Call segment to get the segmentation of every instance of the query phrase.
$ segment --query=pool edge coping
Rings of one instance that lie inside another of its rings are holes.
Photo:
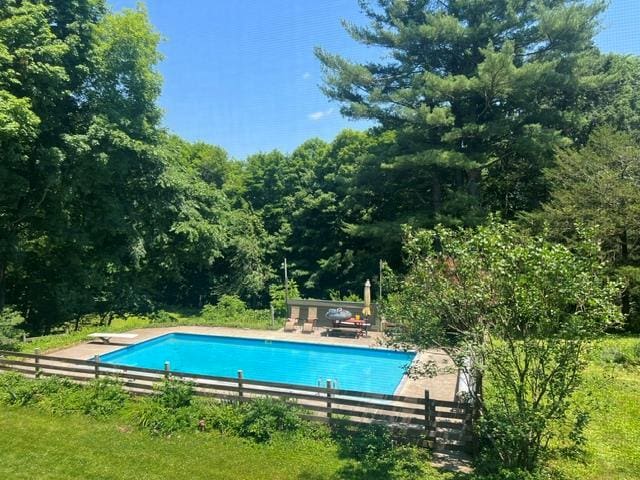
[[[352,348],[371,351],[370,350],[405,353],[413,353],[413,357],[405,370],[403,368],[403,374],[391,395],[400,395],[403,388],[410,379],[408,372],[409,368],[417,361],[420,355],[420,350],[403,350],[393,349],[370,345],[350,344],[329,344],[318,342],[313,342],[296,339],[289,339],[285,340],[250,337],[239,337],[209,333],[204,333],[185,331],[178,331],[176,332],[167,332],[135,343],[119,345],[119,348],[108,352],[104,355],[100,357],[101,359],[105,356],[119,353],[126,349],[136,347],[159,340],[165,337],[181,335],[188,335],[206,337],[213,337],[237,340],[244,340],[268,342],[289,343],[323,347],[330,348]],[[114,363],[113,366],[127,366]],[[188,374],[191,372],[176,372],[182,374]],[[91,361],[94,357],[86,359]]]

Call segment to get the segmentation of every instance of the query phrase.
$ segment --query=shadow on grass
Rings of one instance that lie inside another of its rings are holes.
[[[442,474],[436,469],[430,465],[431,454],[428,450],[400,442],[386,426],[371,424],[356,426],[351,423],[338,421],[332,425],[331,432],[332,438],[338,447],[338,453],[341,458],[349,461],[340,470],[334,478],[341,480],[368,480],[372,479],[387,480],[411,480],[426,479],[469,480],[473,477],[463,473],[452,473]]]

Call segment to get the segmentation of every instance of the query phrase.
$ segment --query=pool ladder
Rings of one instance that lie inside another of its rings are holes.
[[[336,379],[328,379],[330,378],[325,379],[321,377],[320,376],[317,380],[317,386],[321,388],[326,388],[327,382],[327,381],[331,381],[332,389],[339,389],[339,381]]]

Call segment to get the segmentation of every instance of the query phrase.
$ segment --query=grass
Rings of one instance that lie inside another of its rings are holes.
[[[585,480],[636,480],[640,478],[640,367],[632,365],[623,366],[602,359],[610,359],[611,350],[625,352],[628,358],[632,358],[640,341],[639,337],[610,338],[603,342],[602,348],[598,350],[588,368],[585,386],[591,390],[597,407],[592,416],[586,432],[587,437],[586,456],[579,461],[564,460],[556,462],[555,466],[569,478]]]
[[[88,334],[98,332],[110,332],[114,333],[128,331],[134,329],[179,326],[220,326],[236,328],[247,328],[268,330],[282,327],[282,319],[276,318],[272,326],[270,319],[259,318],[253,314],[230,317],[220,316],[214,319],[203,318],[199,313],[188,313],[180,311],[170,311],[170,320],[155,320],[151,317],[134,315],[114,318],[109,326],[92,324],[83,326],[77,331],[72,331],[68,333],[39,337],[26,343],[21,344],[21,352],[33,353],[37,347],[42,353],[86,342]]]
[[[307,439],[296,439],[296,444],[282,440],[268,445],[257,444],[236,437],[213,433],[201,434],[187,434],[170,438],[155,437],[143,432],[132,430],[113,420],[98,421],[75,415],[62,417],[52,416],[32,408],[4,408],[0,420],[0,436],[3,440],[3,446],[0,450],[0,478],[13,479],[65,480],[118,479],[156,479],[179,478],[202,479],[323,479],[336,478],[349,461],[340,459],[335,446]]]
[[[294,445],[283,440],[267,446],[254,444],[238,438],[219,435],[188,435],[167,439],[151,437],[142,432],[128,430],[114,421],[99,422],[81,417],[52,417],[37,411],[7,409],[0,418],[0,438],[12,439],[4,444],[11,447],[0,449],[0,478],[160,478],[303,478],[312,480],[323,478],[352,478],[343,474],[349,470],[349,461],[341,458],[334,445],[308,440]],[[584,480],[640,480],[640,337],[613,337],[605,340],[593,356],[586,373],[584,392],[589,391],[595,405],[586,432],[585,456],[579,459],[562,459],[554,461],[552,466],[567,479]],[[89,328],[80,332],[39,340],[27,346],[44,350],[86,340],[86,334],[99,328]],[[119,331],[160,325],[142,316],[114,320],[110,330]],[[192,316],[181,316],[172,325],[194,324]],[[434,473],[429,478],[452,478]]]

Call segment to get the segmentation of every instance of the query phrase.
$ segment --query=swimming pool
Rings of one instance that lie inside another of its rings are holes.
[[[230,377],[236,377],[238,370],[242,370],[245,379],[249,379],[312,386],[325,385],[327,379],[333,380],[337,388],[387,394],[393,394],[403,378],[405,367],[413,361],[415,353],[377,349],[270,340],[178,333],[171,333],[166,335],[109,353],[100,357],[102,362],[118,365],[162,369],[165,362],[169,361],[172,371]]]

